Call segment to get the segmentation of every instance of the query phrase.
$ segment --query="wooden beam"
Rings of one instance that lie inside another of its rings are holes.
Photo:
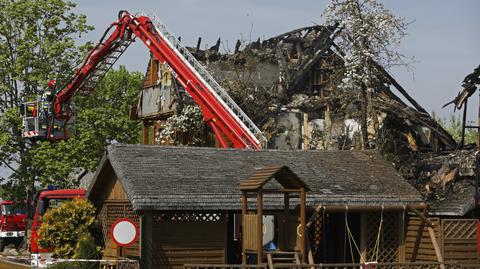
[[[257,245],[257,264],[262,264],[263,262],[263,194],[261,190],[260,189],[257,193]]]
[[[141,240],[140,244],[141,262],[141,268],[150,269],[154,267],[152,263],[154,258],[153,251],[153,215],[152,211],[145,211],[141,216],[140,222],[141,230]]]
[[[412,253],[411,262],[415,262],[418,254],[419,245],[420,245],[423,234],[423,233],[425,226],[425,222],[426,218],[419,218],[421,219],[421,223],[419,228],[417,234],[415,241],[414,247]],[[426,209],[424,209],[424,213],[426,214]]]
[[[148,145],[149,143],[149,127],[146,122],[147,121],[143,121],[142,128],[143,137],[143,141],[142,141],[144,145]]]
[[[301,258],[302,264],[306,263],[306,253],[305,249],[306,243],[306,208],[305,210],[306,204],[306,197],[305,188],[301,188],[300,197],[300,222],[301,228],[300,226],[300,231],[301,241],[300,239],[301,244],[300,249],[302,257]]]
[[[419,217],[430,227],[434,227],[434,225],[426,216],[426,210],[424,210],[425,214],[423,213],[422,213],[415,208],[411,206],[407,206],[407,209],[411,211],[417,215]]]
[[[436,256],[439,263],[442,263],[444,262],[441,250],[436,239],[435,233],[432,227],[427,227],[433,245],[434,247]],[[445,268],[443,264],[441,264],[439,268],[443,269]]]
[[[265,193],[299,193],[302,191],[299,189],[263,189],[262,192]]]
[[[367,258],[368,244],[368,228],[367,217],[366,213],[361,213],[360,218],[360,248],[361,256],[359,261],[360,263],[364,263]],[[357,261],[353,261],[351,262],[355,262]]]
[[[246,251],[245,245],[246,239],[245,226],[246,220],[245,220],[247,212],[247,193],[244,191],[242,191],[242,230],[243,228],[242,237],[242,254],[241,252],[242,258],[242,264],[246,264],[246,256],[245,249]]]
[[[464,105],[464,109],[462,119],[461,139],[460,145],[459,146],[461,150],[464,147],[465,143],[465,131],[466,125],[467,111],[468,99],[465,99]]]
[[[399,219],[398,224],[398,261],[401,262],[405,262],[405,216],[407,212],[405,211],[397,214]]]
[[[376,68],[401,94],[419,111],[428,114],[428,113],[421,105],[417,103],[415,99],[411,97],[408,93],[391,75],[379,64],[374,60],[372,58],[371,61],[372,63]]]

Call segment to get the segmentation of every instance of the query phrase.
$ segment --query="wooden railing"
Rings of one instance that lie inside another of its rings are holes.
[[[441,263],[423,262],[417,262],[413,263],[389,263],[363,264],[354,264],[350,263],[346,264],[319,264],[311,265],[305,264],[301,265],[295,264],[274,264],[272,268],[297,269],[469,269],[480,268],[480,263],[470,264],[463,264],[452,262]],[[238,268],[245,269],[256,269],[260,268],[265,269],[269,268],[267,264],[256,265],[226,264],[186,264],[183,269],[234,269]]]
[[[246,264],[248,265],[234,264],[185,264],[183,269],[234,269],[238,268],[245,269],[260,269],[258,268],[264,269],[268,269],[267,264],[255,265],[251,264],[253,265]]]

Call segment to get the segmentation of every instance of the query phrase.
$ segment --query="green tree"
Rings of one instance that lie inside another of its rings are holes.
[[[453,113],[448,120],[445,118],[441,118],[436,115],[435,112],[432,112],[432,117],[454,138],[457,143],[461,143],[462,125],[462,119],[460,115],[457,116]],[[465,145],[469,144],[473,144],[477,143],[477,139],[478,135],[476,130],[470,128],[465,130],[465,139],[464,143]],[[474,125],[476,124],[471,124],[467,122],[467,125]]]
[[[23,198],[33,186],[35,177],[38,173],[31,164],[35,157],[30,150],[34,145],[21,138],[21,122],[17,108],[23,99],[37,94],[46,84],[49,79],[57,79],[61,85],[72,72],[72,67],[81,54],[82,46],[75,45],[75,38],[94,28],[86,25],[86,16],[72,12],[75,6],[73,2],[61,0],[0,0],[0,144],[0,165],[11,172],[10,179],[6,187],[9,193],[19,198]]]
[[[40,143],[31,151],[34,157],[32,164],[36,171],[39,171],[38,179],[43,185],[54,184],[63,187],[76,186],[77,182],[73,182],[68,179],[69,173],[75,168],[82,168],[91,171],[95,170],[108,144],[117,142],[122,143],[135,143],[139,141],[140,121],[133,121],[128,118],[131,105],[135,103],[142,88],[143,78],[142,74],[138,72],[130,73],[122,65],[119,70],[111,70],[99,84],[94,92],[85,96],[78,96],[74,99],[77,106],[77,121],[76,125],[77,133],[76,137],[55,143],[45,142]]]
[[[38,231],[39,236],[38,243],[44,248],[52,248],[57,256],[63,258],[79,258],[78,255],[85,254],[83,248],[84,240],[90,239],[95,228],[95,208],[88,200],[80,199],[73,199],[73,200],[63,202],[59,207],[49,209],[44,215],[42,224]],[[95,254],[89,253],[94,256]]]

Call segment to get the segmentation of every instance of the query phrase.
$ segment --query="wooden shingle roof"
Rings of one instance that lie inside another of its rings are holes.
[[[274,166],[272,167],[267,167],[261,168],[256,170],[254,174],[247,179],[240,182],[240,190],[247,190],[251,191],[261,189],[270,179],[274,178],[278,181],[283,188],[288,189],[296,189],[305,188],[306,191],[310,190],[306,184],[292,171],[286,166]]]
[[[97,172],[89,189],[89,193],[98,193],[104,188],[100,171],[109,169],[115,173],[133,206],[134,210],[241,210],[241,193],[238,187],[241,181],[249,178],[260,168],[269,167],[288,166],[310,189],[307,195],[307,206],[327,205],[402,205],[418,203],[422,201],[420,194],[394,170],[391,164],[382,160],[376,153],[367,151],[293,151],[265,150],[259,151],[230,149],[183,147],[168,147],[141,145],[126,145],[116,144],[108,147],[103,163],[97,168]],[[264,203],[266,209],[283,208],[283,202],[275,197],[266,197]],[[292,205],[296,203],[292,198]]]

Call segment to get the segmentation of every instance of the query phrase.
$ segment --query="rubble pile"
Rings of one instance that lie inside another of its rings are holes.
[[[446,151],[437,153],[431,152],[418,153],[401,156],[397,156],[392,160],[395,168],[413,185],[417,188],[427,201],[431,204],[439,203],[447,198],[452,199],[456,198],[451,195],[464,196],[468,195],[473,202],[471,194],[475,186],[476,176],[477,150],[471,150],[466,150]]]

